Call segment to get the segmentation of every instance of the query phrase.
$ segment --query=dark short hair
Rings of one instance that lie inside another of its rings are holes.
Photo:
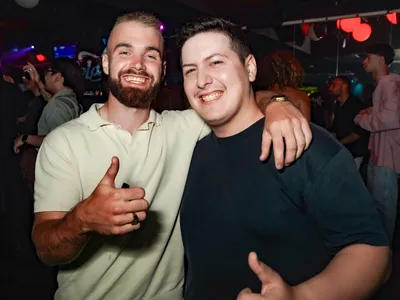
[[[242,29],[238,26],[228,21],[221,18],[209,17],[202,17],[190,22],[186,23],[179,31],[177,35],[177,46],[180,53],[181,53],[183,46],[186,42],[188,40],[198,34],[203,33],[212,32],[221,33],[227,36],[230,40],[232,50],[236,52],[244,64],[246,59],[251,53],[249,45],[245,34]]]
[[[386,65],[390,65],[393,62],[395,55],[394,49],[388,44],[382,43],[377,43],[372,45],[367,49],[367,53],[374,54],[384,57],[385,63]]]
[[[336,79],[339,79],[340,80],[348,86],[348,90],[350,93],[351,89],[351,81],[345,76],[339,75],[341,76],[336,76],[336,77],[332,79],[332,81]]]
[[[68,58],[59,58],[51,61],[51,69],[56,73],[61,73],[64,78],[64,86],[71,88],[75,93],[79,96],[83,95],[84,91],[84,79],[80,67],[76,61],[72,59]]]

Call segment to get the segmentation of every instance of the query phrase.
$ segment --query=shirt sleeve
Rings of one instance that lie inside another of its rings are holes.
[[[170,118],[174,119],[175,123],[179,128],[179,130],[191,130],[194,134],[198,135],[198,140],[200,140],[211,132],[211,130],[207,124],[200,117],[193,109],[188,109],[184,111],[164,111],[162,114],[163,118]]]
[[[377,246],[388,246],[388,239],[380,220],[374,201],[367,189],[359,174],[353,159],[347,150],[341,148],[322,169],[319,174],[314,174],[314,181],[307,184],[305,191],[306,206],[307,214],[313,219],[325,241],[327,248],[334,254],[350,244],[367,244]]]
[[[70,149],[71,145],[68,144],[63,133],[57,130],[46,136],[37,156],[35,172],[35,197],[34,209],[35,213],[46,211],[57,211],[66,212],[72,209],[82,198],[83,192],[79,177],[79,173],[76,164],[70,154]]]
[[[358,115],[356,116],[355,121],[357,123],[363,128],[371,132],[377,132],[396,129],[400,128],[399,104],[400,100],[400,84],[394,80],[391,80],[384,83],[386,85],[382,87],[382,91],[379,96],[382,104],[378,107],[375,106],[371,109],[366,114]]]

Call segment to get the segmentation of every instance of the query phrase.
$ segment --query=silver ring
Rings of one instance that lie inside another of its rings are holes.
[[[140,221],[137,215],[135,214],[137,213],[133,213],[133,221],[130,223],[133,225],[135,225],[139,224]]]

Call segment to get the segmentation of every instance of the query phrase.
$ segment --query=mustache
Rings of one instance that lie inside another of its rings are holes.
[[[118,75],[119,75],[119,77],[123,76],[124,75],[134,75],[143,76],[151,78],[153,77],[149,75],[146,71],[142,70],[136,71],[132,69],[124,71],[120,71]]]

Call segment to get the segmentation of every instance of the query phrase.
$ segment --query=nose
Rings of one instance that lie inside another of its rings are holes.
[[[203,69],[198,69],[197,74],[197,84],[198,88],[202,89],[206,88],[207,85],[212,83],[212,78],[209,73],[205,70]]]
[[[141,55],[135,55],[133,58],[132,65],[131,63],[131,68],[133,68],[138,71],[146,69],[143,58]]]

